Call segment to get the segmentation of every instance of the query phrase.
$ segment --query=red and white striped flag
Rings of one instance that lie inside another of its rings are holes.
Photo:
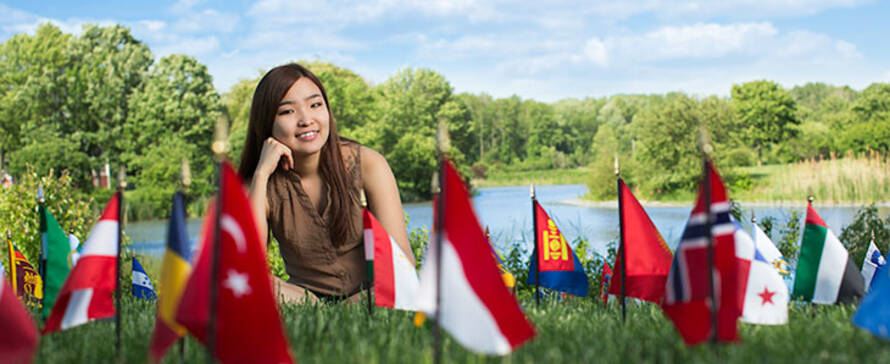
[[[417,310],[414,303],[417,293],[419,284],[416,270],[412,263],[395,241],[386,231],[369,210],[363,208],[365,256],[368,267],[368,273],[374,284],[375,304],[379,306],[407,310]]]
[[[115,316],[113,294],[116,287],[119,229],[119,208],[121,192],[117,192],[108,203],[100,219],[92,229],[83,247],[77,264],[67,278],[47,320],[43,332],[45,334],[80,325],[96,319]]]
[[[418,310],[435,320],[463,346],[480,353],[505,355],[536,335],[534,329],[521,310],[515,299],[505,285],[490,247],[471,205],[468,193],[458,173],[450,162],[445,162],[443,174],[444,178],[439,203],[443,203],[443,226],[436,226],[435,230],[441,232],[441,253],[434,238],[429,246],[421,272],[421,282],[417,302]]]

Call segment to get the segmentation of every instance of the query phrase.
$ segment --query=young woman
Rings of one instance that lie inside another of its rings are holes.
[[[409,258],[414,262],[407,236],[398,189],[392,171],[381,154],[354,141],[339,137],[323,85],[315,75],[299,64],[291,63],[274,68],[261,79],[254,93],[246,141],[243,150],[239,172],[250,185],[249,197],[262,241],[267,241],[269,231],[276,238],[290,279],[286,282],[277,278],[273,280],[278,298],[289,301],[321,298],[326,300],[355,299],[364,285],[369,284],[364,260],[363,229],[360,201],[360,190],[365,192],[369,208]]]

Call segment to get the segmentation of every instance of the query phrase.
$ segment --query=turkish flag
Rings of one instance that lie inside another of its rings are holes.
[[[281,324],[265,258],[264,249],[260,242],[251,208],[239,177],[228,163],[224,162],[221,167],[222,216],[220,220],[218,246],[215,250],[219,256],[218,276],[211,280],[214,226],[219,208],[211,206],[205,219],[199,256],[181,299],[177,313],[177,321],[202,343],[207,344],[208,323],[213,320],[215,324],[214,354],[221,363],[253,362],[258,363],[293,363]],[[216,284],[217,296],[215,317],[210,317],[210,284]]]

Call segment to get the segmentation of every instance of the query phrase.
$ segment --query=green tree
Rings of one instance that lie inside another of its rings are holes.
[[[254,91],[259,81],[259,77],[251,79],[242,79],[221,96],[221,101],[230,124],[229,139],[230,150],[229,155],[234,165],[238,165],[246,138],[250,115],[250,110]]]
[[[890,150],[890,83],[874,83],[864,90],[853,103],[851,109],[853,121],[849,123],[840,142],[843,149],[862,152],[871,149],[886,153]]]
[[[732,102],[738,118],[746,130],[747,142],[758,152],[758,163],[763,162],[763,151],[769,151],[778,143],[784,142],[796,136],[798,130],[793,127],[799,124],[796,114],[796,107],[794,101],[786,90],[776,83],[768,80],[760,80],[732,86]]]
[[[677,191],[692,191],[701,173],[701,159],[698,147],[702,124],[699,105],[697,101],[683,94],[673,93],[667,96],[664,106],[653,104],[641,110],[634,118],[634,133],[637,137],[635,160],[639,165],[637,180],[644,193],[657,197]]]
[[[316,61],[304,63],[322,82],[325,88],[332,113],[337,123],[338,131],[342,136],[355,139],[360,141],[373,139],[377,136],[366,134],[370,129],[365,127],[375,122],[378,117],[376,95],[372,87],[359,75],[347,69],[329,63]]]
[[[864,261],[864,257],[868,251],[873,234],[875,243],[879,249],[884,252],[888,251],[890,239],[890,216],[883,220],[881,218],[877,207],[874,204],[858,209],[852,223],[842,228],[841,233],[838,238],[844,244],[848,251],[852,260],[858,264]]]

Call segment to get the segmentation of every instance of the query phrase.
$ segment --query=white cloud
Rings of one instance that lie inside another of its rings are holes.
[[[212,9],[206,9],[201,11],[191,12],[180,17],[173,25],[173,30],[178,32],[197,33],[231,33],[239,24],[239,18],[236,14],[222,13]]]
[[[588,40],[584,48],[584,54],[596,65],[602,67],[606,67],[608,64],[608,51],[605,44],[597,38],[593,38]]]
[[[205,56],[220,50],[220,43],[218,38],[214,36],[206,37],[190,37],[178,38],[155,48],[156,55],[161,57],[176,53],[184,54],[195,57]]]
[[[171,6],[170,11],[176,14],[181,14],[186,13],[192,10],[195,6],[199,4],[203,0],[179,0]]]
[[[754,51],[767,40],[775,36],[778,32],[770,23],[744,23],[723,25],[711,23],[707,24],[700,23],[686,26],[668,26],[645,34],[632,36],[607,38],[605,43],[610,52],[620,54],[620,57],[633,61],[643,60],[654,61],[681,59],[718,58],[735,53],[748,53]]]

